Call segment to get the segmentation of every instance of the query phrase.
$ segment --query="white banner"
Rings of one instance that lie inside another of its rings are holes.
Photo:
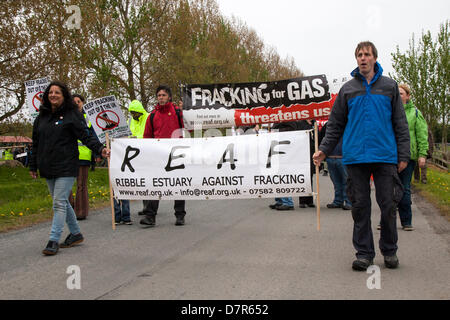
[[[26,97],[27,105],[31,116],[34,120],[38,116],[43,94],[45,90],[50,83],[50,81],[46,78],[41,78],[34,80],[29,80],[25,82]]]
[[[122,199],[202,200],[236,198],[268,198],[311,195],[309,131],[294,131],[252,135],[183,139],[113,139],[111,145],[110,178],[115,197]]]
[[[131,135],[128,125],[127,120],[122,111],[114,96],[108,96],[106,97],[99,98],[85,104],[83,108],[87,115],[88,119],[91,123],[101,143],[105,143],[106,139],[105,134],[107,131],[110,138],[117,138]]]

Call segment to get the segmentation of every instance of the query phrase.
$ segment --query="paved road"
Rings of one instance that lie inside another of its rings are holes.
[[[321,230],[317,231],[316,210],[297,208],[293,211],[279,211],[268,209],[272,199],[204,201],[187,202],[187,224],[182,227],[174,226],[173,202],[161,202],[156,228],[144,229],[139,226],[137,212],[143,205],[138,201],[132,201],[132,217],[135,222],[132,226],[120,225],[114,232],[111,227],[111,216],[109,208],[90,213],[88,220],[79,223],[86,240],[79,246],[60,250],[56,256],[46,258],[40,254],[48,239],[50,222],[22,230],[0,235],[0,299],[167,299],[171,300],[200,299],[275,299],[450,299],[450,251],[447,233],[436,232],[417,206],[413,205],[415,232],[405,232],[399,228],[399,252],[400,266],[397,270],[385,269],[379,249],[374,262],[380,268],[381,289],[368,289],[367,280],[372,274],[352,271],[351,264],[354,258],[354,250],[351,242],[352,226],[351,212],[338,209],[326,209],[325,204],[331,201],[332,187],[329,178],[321,176]],[[68,267],[73,265],[80,267],[81,289],[68,290],[66,281],[73,275],[66,273]],[[379,211],[373,196],[374,238],[378,240],[380,232],[375,229]]]

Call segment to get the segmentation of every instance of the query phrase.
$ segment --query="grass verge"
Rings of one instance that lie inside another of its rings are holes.
[[[433,204],[448,221],[450,221],[450,174],[445,170],[443,170],[435,166],[428,164],[427,173],[427,184],[423,184],[419,182],[415,182],[414,178],[412,183],[414,190],[420,194],[424,198],[429,202]]]
[[[0,169],[0,233],[23,228],[39,223],[51,220],[53,216],[52,206],[52,202],[45,179],[40,178],[35,180],[29,176],[28,168],[12,168],[1,166]],[[88,179],[89,201],[90,210],[101,208],[109,204],[109,193],[108,170],[103,168],[96,168],[96,171],[89,171]],[[73,195],[76,191],[76,183],[74,183],[73,189]]]

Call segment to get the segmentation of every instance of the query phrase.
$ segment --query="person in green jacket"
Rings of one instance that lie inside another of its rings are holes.
[[[131,138],[137,138],[142,139],[144,134],[145,127],[149,113],[145,109],[141,103],[141,102],[137,100],[133,100],[130,104],[128,108],[130,112],[132,117],[129,123],[130,130],[132,134]],[[137,213],[139,215],[144,215],[143,209]],[[143,201],[143,207],[145,208],[146,199]],[[128,201],[127,199],[122,201]]]
[[[4,160],[14,160],[13,155],[14,154],[12,154],[10,149],[6,149],[5,151]]]
[[[149,115],[149,114],[144,108],[142,104],[137,100],[133,100],[130,104],[128,108],[131,114],[132,118],[129,124],[130,130],[132,133],[132,137],[141,138],[143,138],[145,127],[146,122]]]
[[[399,177],[402,182],[404,190],[404,194],[398,205],[399,214],[403,230],[408,231],[415,230],[412,226],[411,195],[411,179],[417,162],[419,167],[422,168],[426,165],[426,159],[429,146],[428,143],[428,126],[422,114],[413,104],[410,99],[411,97],[411,90],[407,84],[400,84],[399,89],[400,95],[404,106],[409,128],[410,136],[410,146],[411,158],[406,169],[399,173]]]

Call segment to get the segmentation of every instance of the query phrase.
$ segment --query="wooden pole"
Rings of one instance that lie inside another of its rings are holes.
[[[316,199],[317,205],[316,203],[317,211],[317,230],[320,231],[320,197],[319,178],[319,165],[315,165],[316,175],[316,186],[317,190],[316,195]],[[318,150],[318,127],[317,122],[316,120],[314,126],[315,148],[315,152],[319,151]]]
[[[115,218],[114,207],[113,192],[110,178],[110,157],[107,158],[108,162],[108,172],[110,195],[111,208],[112,218],[112,229],[115,230]],[[108,132],[105,132],[106,144],[107,148],[110,149],[110,144]]]

